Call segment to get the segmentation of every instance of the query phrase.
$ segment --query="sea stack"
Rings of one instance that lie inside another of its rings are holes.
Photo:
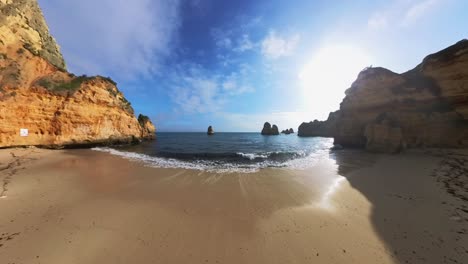
[[[263,128],[261,132],[262,135],[279,135],[279,130],[277,126],[273,124],[273,127],[269,122],[265,122]]]
[[[293,134],[294,132],[295,131],[291,128],[289,129],[284,130],[280,133],[288,135],[290,134]]]
[[[208,135],[214,135],[214,131],[212,127],[213,126],[209,126],[207,132]]]
[[[0,1],[0,108],[3,112],[0,116],[0,148],[19,146],[36,146],[52,148],[106,144],[138,142],[142,139],[152,139],[155,135],[155,128],[148,117],[142,116],[138,120],[130,103],[119,90],[116,83],[111,78],[98,76],[92,77],[75,75],[66,71],[66,65],[58,45],[50,34],[42,13],[36,0],[16,0],[14,1]]]

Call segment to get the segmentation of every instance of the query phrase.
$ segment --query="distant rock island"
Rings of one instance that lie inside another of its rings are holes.
[[[326,121],[317,121],[300,124],[298,136],[319,136],[334,137],[335,143],[345,147],[358,147],[377,152],[398,152],[407,148],[434,147],[468,147],[468,40],[463,40],[449,47],[428,56],[415,68],[402,74],[398,74],[384,68],[367,68],[360,73],[357,79],[345,93],[346,95],[338,111],[331,113]]]
[[[212,127],[213,126],[209,126],[207,130],[207,134],[210,135],[214,135],[214,131]]]
[[[273,127],[269,122],[265,122],[263,128],[261,132],[262,135],[279,135],[279,131],[278,127],[274,124],[273,123]]]
[[[293,134],[294,132],[294,131],[291,127],[290,129],[282,130],[281,133],[283,134],[290,135],[288,134]]]
[[[155,127],[147,116],[140,115],[138,120],[130,103],[118,89],[115,82],[110,78],[98,76],[94,77],[76,76],[66,71],[66,66],[58,45],[50,34],[42,13],[36,0],[3,1],[0,11],[0,106],[2,110],[0,117],[0,147],[25,146],[59,147],[70,146],[137,142],[142,139],[152,139],[155,135]]]

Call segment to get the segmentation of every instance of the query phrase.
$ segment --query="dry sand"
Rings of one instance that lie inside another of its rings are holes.
[[[0,263],[113,263],[459,263],[468,263],[468,172],[468,158],[465,154],[443,151],[408,153],[400,155],[375,155],[354,151],[338,151],[315,168],[304,171],[295,171],[283,169],[265,169],[253,174],[219,174],[178,169],[162,169],[146,167],[140,163],[90,150],[44,150],[32,149],[0,149]]]

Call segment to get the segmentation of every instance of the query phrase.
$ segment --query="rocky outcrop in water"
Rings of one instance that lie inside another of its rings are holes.
[[[347,147],[364,147],[369,150],[383,152],[397,152],[407,148],[432,147],[468,147],[468,40],[462,40],[452,46],[426,57],[421,64],[406,73],[398,74],[384,68],[368,68],[362,71],[351,87],[345,92],[346,96],[340,106],[340,110],[331,114],[327,121],[320,122],[304,123],[299,127],[299,136],[327,136],[334,137],[335,143]]]
[[[283,134],[290,135],[288,134],[293,134],[294,132],[294,131],[291,127],[290,129],[282,130],[281,133]]]
[[[47,147],[53,147],[136,142],[142,139],[154,138],[155,127],[147,117],[137,120],[130,103],[117,88],[116,83],[109,78],[99,77],[76,76],[66,71],[65,63],[58,46],[49,31],[36,0],[0,0],[0,110],[0,147],[23,146],[33,145]]]
[[[214,131],[212,127],[213,126],[209,126],[207,130],[207,134],[210,135],[214,135]]]
[[[277,126],[276,125],[272,125],[268,122],[266,122],[265,121],[264,126],[261,132],[262,135],[279,135],[279,130]]]
[[[154,125],[151,121],[149,117],[141,114],[139,114],[138,119],[137,119],[139,124],[142,129],[142,131],[141,138],[148,139],[154,139],[155,137],[155,135],[156,129]]]
[[[325,121],[321,121],[315,120],[311,122],[305,123],[307,122],[304,122],[299,126],[298,131],[298,136],[305,137],[332,137],[335,129],[336,129],[336,123],[338,115],[338,111],[330,113],[328,119]]]

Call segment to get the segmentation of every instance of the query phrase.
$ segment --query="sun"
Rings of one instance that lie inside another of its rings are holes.
[[[304,108],[313,115],[312,118],[322,119],[326,119],[329,112],[335,111],[339,108],[339,104],[344,97],[344,91],[351,86],[352,82],[356,79],[359,72],[366,67],[370,66],[372,61],[371,57],[365,52],[360,49],[350,45],[334,45],[321,47],[302,68],[298,76],[301,88],[301,94]]]

